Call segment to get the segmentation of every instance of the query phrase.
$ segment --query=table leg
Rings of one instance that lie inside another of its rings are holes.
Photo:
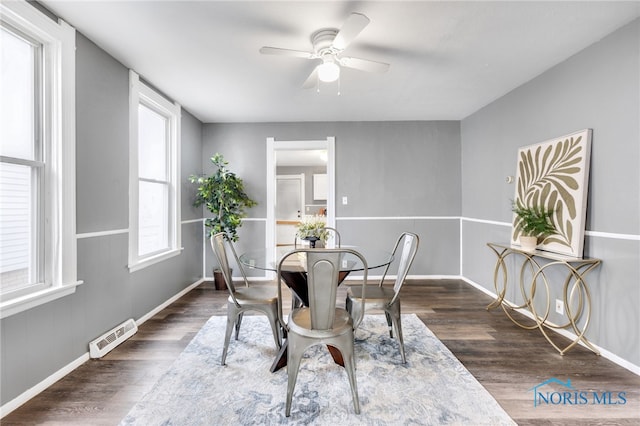
[[[279,370],[287,365],[287,352],[288,342],[289,341],[285,340],[276,357],[270,369],[272,373]]]
[[[329,345],[327,345],[327,347],[334,360],[335,363],[343,367],[344,367],[344,361],[342,355],[342,354],[339,349],[333,346]]]

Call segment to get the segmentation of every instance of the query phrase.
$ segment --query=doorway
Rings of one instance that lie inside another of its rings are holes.
[[[273,138],[267,138],[267,210],[266,233],[265,241],[267,249],[271,250],[270,257],[275,260],[276,234],[276,199],[277,154],[291,154],[297,151],[316,151],[321,150],[326,152],[326,185],[326,201],[323,213],[326,213],[326,220],[327,226],[335,227],[335,137],[328,137],[324,140],[278,141]],[[309,213],[306,211],[308,206],[304,206],[303,214]]]

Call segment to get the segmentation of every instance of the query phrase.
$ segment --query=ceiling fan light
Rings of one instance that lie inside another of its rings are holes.
[[[319,81],[326,82],[334,82],[339,78],[340,74],[340,68],[335,62],[331,61],[327,61],[317,67]]]

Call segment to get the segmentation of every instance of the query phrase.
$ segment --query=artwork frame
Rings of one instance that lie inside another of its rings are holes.
[[[524,206],[541,208],[552,211],[551,220],[556,229],[556,233],[546,236],[539,243],[538,249],[579,258],[583,257],[591,146],[592,129],[584,129],[579,131],[543,142],[519,148],[517,156],[517,175],[514,202]],[[518,225],[517,217],[514,213],[511,237],[511,245],[519,245],[518,241],[521,231]]]

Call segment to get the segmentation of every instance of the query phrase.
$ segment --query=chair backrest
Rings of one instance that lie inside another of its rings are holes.
[[[225,246],[229,247],[244,280],[245,286],[248,286],[248,281],[245,272],[240,263],[233,244],[223,231],[212,236],[210,240],[212,248],[215,254],[217,259],[228,289],[235,302],[235,298],[234,294],[236,290],[233,282],[231,269],[228,254]]]
[[[359,313],[364,313],[365,288],[368,274],[368,266],[365,257],[355,250],[338,248],[332,249],[296,249],[289,252],[279,261],[277,270],[278,284],[278,299],[282,301],[281,285],[283,281],[282,276],[283,266],[288,259],[303,253],[305,257],[299,257],[306,274],[311,324],[311,328],[317,330],[327,330],[333,325],[335,315],[337,288],[340,283],[339,275],[345,256],[350,254],[358,258],[363,266],[362,295],[362,308]],[[359,325],[362,319],[362,314],[358,318],[354,318],[354,330]],[[282,310],[279,308],[280,316],[282,321]]]
[[[391,303],[395,302],[404,283],[407,275],[415,257],[419,246],[419,238],[416,234],[408,232],[403,232],[396,242],[392,252],[394,259],[399,259],[396,279],[394,285],[394,289],[395,295],[391,302]],[[386,267],[379,285],[382,285],[390,265],[390,264]],[[398,258],[398,250],[401,249],[401,251]]]
[[[341,238],[340,234],[336,228],[326,226],[322,229],[329,231],[329,234],[333,236],[334,242],[334,246],[338,248],[342,247],[341,246]]]

